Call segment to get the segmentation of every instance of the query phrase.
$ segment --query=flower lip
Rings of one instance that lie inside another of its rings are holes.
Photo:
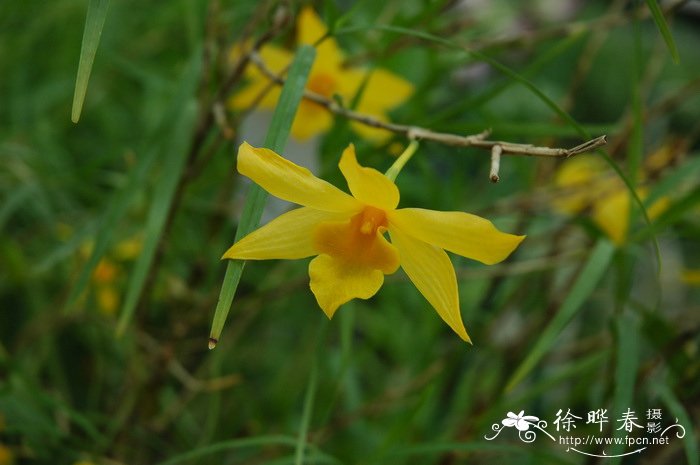
[[[363,210],[359,219],[359,229],[361,234],[368,235],[376,235],[378,229],[381,234],[386,230],[388,223],[385,212],[383,210],[370,206],[366,206]]]
[[[383,210],[370,206],[365,206],[363,210],[344,221],[320,223],[315,229],[313,239],[314,246],[318,253],[328,255],[352,267],[360,267],[370,270],[382,270],[386,275],[395,272],[399,265],[399,257],[394,247],[383,236],[388,224],[386,214]]]

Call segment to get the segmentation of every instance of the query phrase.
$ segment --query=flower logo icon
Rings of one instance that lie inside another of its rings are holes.
[[[527,431],[532,423],[535,423],[539,421],[539,417],[528,415],[524,415],[524,410],[521,410],[517,415],[512,412],[507,412],[507,418],[502,419],[502,424],[507,427],[511,427],[515,426],[519,431]]]

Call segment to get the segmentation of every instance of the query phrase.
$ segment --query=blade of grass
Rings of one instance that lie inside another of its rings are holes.
[[[661,399],[667,406],[680,425],[686,429],[683,439],[684,446],[688,461],[688,465],[700,465],[700,454],[698,447],[691,420],[686,410],[668,385],[661,382],[658,388],[658,393]]]
[[[147,277],[148,272],[155,256],[161,234],[166,223],[170,204],[173,200],[178,183],[186,163],[190,140],[197,114],[197,106],[195,94],[202,56],[201,52],[196,52],[182,80],[182,88],[185,92],[186,97],[182,100],[179,116],[173,126],[169,144],[164,152],[164,169],[155,187],[153,202],[150,208],[146,222],[142,251],[130,274],[127,290],[116,331],[117,335],[121,335],[131,320]]]
[[[692,210],[700,204],[700,186],[699,186],[671,204],[655,221],[652,225],[639,231],[633,236],[635,239],[639,237],[643,239],[649,235],[662,230],[668,226],[680,221],[688,215],[692,215]]]
[[[506,385],[505,392],[511,391],[535,366],[538,362],[554,344],[562,331],[575,315],[592,292],[606,271],[615,251],[614,245],[606,239],[599,239],[572,288],[562,304],[560,309],[551,321],[525,359],[516,370]]]
[[[655,23],[664,40],[673,60],[677,64],[681,63],[679,53],[672,35],[661,9],[656,0],[645,0],[650,10]]]
[[[616,358],[616,364],[614,376],[615,384],[613,398],[613,413],[610,418],[621,418],[623,413],[632,406],[636,374],[639,362],[639,342],[640,338],[637,321],[630,316],[621,313],[616,319],[616,333],[617,337]],[[625,443],[614,445],[608,454],[612,456],[609,463],[614,465],[619,463],[623,457],[619,456],[625,448]],[[621,437],[627,433],[624,428],[620,429],[615,426],[614,437]]]
[[[273,115],[264,144],[268,148],[278,153],[283,151],[299,104],[302,98],[308,76],[315,57],[315,48],[308,46],[302,46],[298,50],[290,68],[289,73]],[[209,348],[213,349],[217,344],[233,300],[245,264],[244,260],[229,260],[214,315],[209,340]],[[236,241],[251,232],[258,227],[268,194],[256,184],[251,184],[242,213],[235,237]]]
[[[434,115],[429,115],[425,125],[430,127],[441,121],[440,127],[444,130],[444,123],[449,123],[450,120],[465,112],[482,106],[488,102],[494,99],[501,94],[517,81],[510,79],[503,79],[502,81],[492,85],[485,91],[469,99],[458,100],[443,110],[438,112]],[[533,77],[552,61],[567,51],[574,45],[580,42],[584,35],[583,33],[578,33],[570,36],[564,40],[559,41],[553,46],[539,55],[520,74],[528,78]],[[609,127],[604,130],[595,132],[603,132],[609,130]],[[476,132],[484,128],[475,130]],[[547,136],[552,136],[551,132]]]
[[[315,355],[313,360],[303,406],[301,422],[297,439],[294,465],[302,465],[304,462],[304,453],[307,446],[307,438],[314,402],[317,385],[318,373],[318,364]]]
[[[553,391],[566,380],[576,379],[591,371],[600,367],[610,356],[610,350],[606,349],[601,350],[574,362],[562,366],[554,373],[541,380],[536,381],[525,390],[519,392],[515,395],[505,396],[500,401],[489,408],[485,416],[490,417],[520,408],[530,402],[537,400],[537,396],[546,394]]]
[[[158,150],[152,150],[140,158],[137,165],[130,174],[127,183],[124,188],[115,194],[99,222],[98,230],[95,236],[95,242],[87,262],[82,268],[77,281],[71,290],[67,301],[66,314],[77,310],[74,305],[79,297],[84,291],[95,268],[108,249],[117,224],[126,213],[134,194],[144,183],[149,170],[158,154]],[[78,234],[77,242],[71,241],[76,250],[80,245],[80,241],[83,234]]]
[[[181,78],[181,83],[168,105],[164,110],[159,124],[148,137],[143,150],[144,156],[138,157],[136,166],[132,169],[123,188],[117,191],[106,207],[104,214],[99,219],[93,248],[87,262],[83,267],[76,283],[72,289],[67,300],[67,312],[76,310],[73,306],[86,287],[95,267],[107,251],[117,226],[126,213],[134,197],[140,193],[142,186],[146,184],[152,166],[158,158],[163,154],[164,148],[160,146],[160,140],[169,140],[172,129],[172,115],[182,114],[184,103],[189,101],[193,94],[198,76],[199,65],[194,64],[189,67],[186,75]],[[92,234],[89,230],[85,233],[85,229],[76,236]]]
[[[95,56],[99,43],[105,20],[109,4],[109,0],[90,0],[88,7],[84,31],[73,99],[71,119],[73,123],[77,123],[80,117],[86,93],[90,75]]]
[[[536,449],[526,450],[520,445],[505,444],[503,443],[490,443],[485,440],[481,442],[451,442],[408,445],[396,448],[379,460],[370,460],[370,463],[388,463],[383,459],[386,457],[405,457],[423,455],[430,455],[445,454],[457,452],[493,452],[494,457],[504,458],[504,454],[511,454],[519,459],[526,457],[530,458],[535,463],[558,464],[571,465],[578,462],[571,458],[552,452],[541,449]]]
[[[568,122],[572,127],[576,128],[580,136],[585,139],[591,138],[571,116],[563,110],[551,99],[527,78],[498,61],[483,53],[466,47],[457,43],[431,34],[398,26],[384,25],[378,25],[374,26],[368,26],[347,28],[340,31],[336,31],[336,35],[343,33],[355,32],[359,30],[373,29],[402,34],[419,38],[428,41],[437,43],[447,47],[459,50],[467,54],[480,61],[487,63],[505,75],[520,83],[526,87],[563,120]]]
[[[665,196],[671,196],[678,193],[679,186],[688,185],[693,182],[692,179],[700,179],[700,152],[697,152],[688,154],[688,158],[681,165],[677,167],[670,173],[664,173],[664,177],[655,182],[650,188],[650,192],[648,196],[645,200],[646,205],[650,205],[659,199]]]
[[[188,451],[188,452],[181,454],[159,463],[156,465],[173,465],[189,461],[222,451],[242,449],[255,447],[276,446],[280,445],[294,447],[297,443],[296,438],[279,435],[270,435],[268,436],[262,436],[224,441]],[[333,463],[341,463],[336,459],[321,452],[315,448],[309,448],[314,456]]]
[[[639,20],[633,21],[633,59],[631,73],[630,95],[632,119],[633,124],[626,158],[628,171],[633,188],[636,186],[640,176],[640,170],[643,153],[643,121],[642,86],[641,82],[643,71],[643,56]],[[631,208],[628,214],[633,217],[634,212]]]

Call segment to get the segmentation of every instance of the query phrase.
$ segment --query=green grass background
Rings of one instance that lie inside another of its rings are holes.
[[[677,65],[643,2],[486,2],[461,16],[446,11],[451,1],[323,2],[313,4],[329,24],[337,24],[338,41],[358,64],[386,67],[414,82],[416,94],[393,113],[395,121],[468,135],[491,127],[497,140],[569,147],[582,142],[582,133],[609,135],[607,154],[634,183],[645,158],[666,143],[672,148],[673,160],[648,180],[651,197],[668,196],[672,206],[649,228],[637,210],[632,216],[631,241],[615,249],[586,214],[572,219],[551,209],[553,172],[566,160],[505,157],[497,186],[488,181],[488,152],[425,143],[397,179],[403,206],[472,212],[493,220],[501,229],[529,237],[505,263],[489,267],[453,256],[459,279],[462,315],[475,346],[465,345],[439,318],[401,272],[389,278],[375,298],[346,304],[329,323],[308,291],[307,260],[248,263],[217,348],[208,352],[207,340],[226,266],[218,259],[233,241],[248,187],[235,172],[235,152],[244,134],[226,139],[216,125],[198,136],[198,125],[231,71],[227,52],[248,27],[257,37],[267,29],[277,2],[230,1],[110,2],[79,123],[71,123],[71,109],[87,4],[79,0],[27,1],[0,4],[0,433],[0,463],[130,464],[223,463],[471,464],[698,463],[698,420],[700,416],[699,289],[681,278],[683,270],[700,268],[699,152],[700,18],[684,9],[668,17],[681,62]],[[508,411],[524,411],[551,422],[559,408],[581,414],[607,407],[612,421],[627,409],[662,408],[666,425],[678,418],[687,436],[623,459],[593,459],[551,444],[543,437],[527,445],[508,429],[492,442],[483,439]],[[324,178],[343,187],[336,165],[343,147],[354,141],[363,164],[385,171],[392,163],[391,144],[406,142],[398,137],[380,146],[363,141],[340,119],[315,148]],[[116,313],[100,312],[94,266],[105,257],[117,272],[109,284],[120,300]],[[122,258],[118,244],[135,238],[142,246],[139,257]],[[464,44],[505,66],[509,76],[461,49]],[[551,17],[555,4],[577,6],[564,20]],[[293,45],[291,26],[275,42]],[[239,116],[230,112],[227,119],[235,132]],[[537,93],[562,109],[558,115]],[[202,150],[190,149],[199,136]]]

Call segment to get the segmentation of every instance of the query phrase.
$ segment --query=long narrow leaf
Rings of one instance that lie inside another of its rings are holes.
[[[161,462],[156,465],[173,465],[185,462],[192,462],[196,459],[223,451],[237,450],[251,448],[275,447],[284,446],[294,447],[297,443],[296,439],[291,437],[279,435],[269,435],[223,441],[194,449]],[[327,463],[340,463],[337,459],[321,452],[318,448],[309,445],[310,458],[323,460]]]
[[[80,117],[94,60],[99,43],[105,20],[109,4],[109,0],[90,0],[88,8],[82,42],[73,101],[71,119],[73,123],[77,123]]]
[[[673,60],[676,64],[680,63],[680,58],[679,53],[672,35],[661,9],[656,0],[645,0],[652,14],[652,16],[665,42]]]
[[[121,334],[129,323],[139,299],[155,256],[159,242],[177,186],[185,165],[188,151],[190,138],[197,114],[197,105],[194,97],[199,70],[201,66],[201,52],[197,52],[182,79],[182,88],[186,90],[187,97],[182,101],[180,113],[173,128],[169,143],[164,152],[167,156],[162,157],[165,165],[155,189],[154,198],[146,222],[143,249],[130,275],[126,296],[121,310],[119,322],[117,328],[117,334]]]
[[[658,393],[661,399],[666,405],[675,419],[685,428],[685,433],[682,439],[684,444],[689,465],[700,465],[700,453],[698,449],[698,444],[693,429],[693,424],[687,411],[668,385],[662,382],[658,388]],[[679,431],[674,431],[676,437]]]
[[[637,322],[632,317],[622,314],[617,317],[615,326],[617,338],[616,355],[616,364],[614,377],[615,383],[613,398],[613,411],[611,417],[619,418],[632,407],[636,374],[639,363],[639,334]],[[612,456],[609,463],[613,465],[620,463],[622,457],[618,455],[625,449],[625,444],[616,444],[607,452]],[[621,437],[625,435],[625,430],[616,427],[613,433],[614,437]]]
[[[193,94],[198,70],[194,66],[190,66],[188,73],[164,110],[159,125],[147,136],[141,151],[145,155],[138,157],[136,166],[129,172],[127,180],[123,188],[116,192],[99,219],[93,247],[87,262],[83,267],[75,285],[72,289],[67,300],[67,311],[75,310],[74,305],[79,296],[83,293],[96,266],[107,251],[117,226],[126,213],[133,200],[147,181],[147,177],[154,163],[163,152],[164,147],[160,146],[160,140],[169,139],[172,132],[172,114],[182,114],[184,104]]]
[[[511,390],[533,369],[538,362],[554,344],[561,333],[593,291],[607,269],[615,249],[614,245],[606,239],[600,239],[591,253],[584,267],[572,288],[562,304],[561,308],[544,331],[536,344],[511,377],[505,388],[506,392]]]
[[[315,358],[312,364],[310,376],[305,395],[302,414],[301,424],[298,433],[294,465],[303,465],[304,461],[304,455],[307,444],[307,437],[313,409],[318,377],[318,366]]]
[[[292,64],[268,130],[264,145],[274,151],[279,152],[283,151],[299,104],[302,98],[308,76],[315,57],[315,49],[309,46],[301,46],[298,51]],[[218,341],[232,303],[245,264],[244,260],[229,260],[212,324],[209,341],[209,347],[213,349]],[[236,241],[258,227],[268,194],[256,184],[251,184],[235,237]]]

